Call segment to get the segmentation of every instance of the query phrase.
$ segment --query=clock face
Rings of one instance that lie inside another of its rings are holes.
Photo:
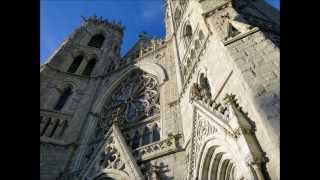
[[[129,123],[132,123],[154,115],[159,113],[159,107],[160,109],[159,100],[159,88],[157,80],[151,75],[146,73],[139,70],[134,70],[118,85],[111,97],[104,106],[102,114],[102,118],[110,122],[110,118],[113,118],[115,113],[118,118],[119,118]]]

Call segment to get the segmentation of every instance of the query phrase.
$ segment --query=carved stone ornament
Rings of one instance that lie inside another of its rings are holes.
[[[111,97],[104,106],[101,114],[101,118],[102,122],[111,122],[114,118],[116,110],[118,115],[117,119],[119,123],[132,123],[157,114],[160,112],[159,97],[159,86],[157,81],[154,77],[139,70],[133,70],[122,82],[116,89]]]
[[[211,99],[212,95],[211,92],[211,88],[209,83],[207,77],[205,77],[202,73],[199,81],[201,82],[197,83],[194,83],[191,87],[190,96],[191,100],[198,100],[203,98],[206,99]]]
[[[89,179],[95,179],[100,177],[102,172],[105,173],[119,172],[122,174],[120,179],[142,179],[143,176],[139,168],[134,159],[130,154],[131,152],[129,148],[126,144],[123,136],[119,127],[115,124],[113,124],[108,131],[105,136],[104,141],[100,143],[98,150],[96,153],[93,153],[92,157],[94,157],[91,162],[86,163],[83,169],[83,173],[82,173],[81,177]]]
[[[202,115],[198,114],[197,115],[196,124],[195,135],[194,133],[195,139],[195,152],[198,152],[198,147],[199,149],[203,139],[212,134],[216,132],[218,130],[210,124],[207,119],[205,119]]]
[[[109,141],[107,145],[106,145],[104,149],[104,153],[101,156],[101,158],[99,164],[100,165],[102,169],[116,169],[120,170],[124,169],[125,165],[123,161],[121,160],[120,156],[120,152],[116,149],[114,139],[113,141],[113,137],[111,137],[107,140]]]
[[[204,74],[202,74],[200,75],[199,84],[200,92],[201,96],[205,98],[206,99],[210,99],[212,97],[211,92],[211,90],[209,82],[207,78]]]
[[[125,28],[121,23],[122,22],[110,21],[106,19],[103,19],[100,15],[100,17],[95,16],[97,15],[92,15],[94,16],[91,16],[87,18],[82,16],[83,21],[87,23],[90,22],[94,24],[103,24],[110,27],[111,28],[117,30],[121,32],[123,32]]]

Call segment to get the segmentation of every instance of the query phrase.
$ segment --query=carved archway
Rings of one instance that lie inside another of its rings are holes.
[[[222,179],[226,180],[230,179],[241,180],[265,180],[268,176],[264,172],[264,167],[266,160],[264,154],[255,138],[255,128],[251,121],[245,115],[241,107],[236,102],[235,96],[227,94],[225,99],[228,111],[231,113],[228,119],[222,117],[223,113],[216,110],[209,111],[196,100],[193,102],[195,107],[192,137],[192,149],[193,155],[191,159],[190,170],[191,179]]]
[[[202,180],[221,179],[225,179],[227,180],[232,179],[236,179],[236,180],[244,178],[249,180],[256,179],[250,168],[246,163],[244,159],[242,159],[243,156],[237,151],[236,146],[228,143],[222,142],[226,140],[217,139],[216,137],[210,137],[207,141],[203,143],[200,149],[197,160],[195,177]]]

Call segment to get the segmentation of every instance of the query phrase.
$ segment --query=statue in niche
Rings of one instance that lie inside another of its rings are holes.
[[[197,83],[194,83],[191,88],[191,97],[190,95],[191,99],[192,100],[198,98],[201,96],[200,93],[200,89]]]
[[[211,90],[207,77],[204,77],[206,76],[202,73],[201,73],[199,81],[200,94],[201,96],[202,97],[206,99],[211,99],[212,95],[211,94]]]

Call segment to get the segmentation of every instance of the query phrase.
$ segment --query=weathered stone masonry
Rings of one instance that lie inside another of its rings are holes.
[[[199,179],[279,179],[280,175],[279,159],[280,115],[280,66],[279,12],[261,0],[250,1],[238,0],[165,0],[165,15],[166,35],[164,39],[150,38],[147,34],[141,33],[135,45],[121,58],[120,51],[124,29],[120,23],[106,20],[95,16],[83,19],[83,24],[73,32],[40,68],[40,176],[42,180],[61,179],[182,179],[192,180]]]

